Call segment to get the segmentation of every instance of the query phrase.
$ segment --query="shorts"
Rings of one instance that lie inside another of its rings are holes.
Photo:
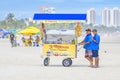
[[[92,50],[85,50],[85,57],[92,57]]]
[[[98,54],[98,50],[92,50],[92,57],[98,57],[99,55]]]
[[[14,41],[14,39],[10,39],[10,42],[13,43]]]

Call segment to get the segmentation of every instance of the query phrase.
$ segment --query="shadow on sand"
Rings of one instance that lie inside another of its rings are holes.
[[[71,67],[88,67],[88,65],[70,65],[72,66],[68,66]],[[62,65],[48,65],[50,66],[45,66],[48,67],[65,67]],[[39,66],[43,66],[45,65],[41,65]]]

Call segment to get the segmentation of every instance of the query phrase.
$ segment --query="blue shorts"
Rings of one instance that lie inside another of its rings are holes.
[[[98,57],[99,56],[98,51],[99,50],[92,50],[92,57]]]

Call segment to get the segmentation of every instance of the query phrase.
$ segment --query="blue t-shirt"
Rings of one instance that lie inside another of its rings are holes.
[[[99,50],[100,38],[101,37],[97,34],[95,35],[94,35],[93,39],[97,41],[95,43],[93,40],[92,44],[92,48],[94,49],[91,50]]]
[[[93,35],[89,34],[85,36],[87,37],[84,38],[84,42],[91,42],[89,44],[85,44],[84,47],[86,50],[92,50],[92,36]]]

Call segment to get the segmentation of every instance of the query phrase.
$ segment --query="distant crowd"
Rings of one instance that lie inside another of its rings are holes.
[[[22,35],[15,35],[12,33],[10,33],[10,42],[12,47],[22,46],[29,47],[39,47],[41,43],[41,38],[37,35],[32,35],[28,36]]]

